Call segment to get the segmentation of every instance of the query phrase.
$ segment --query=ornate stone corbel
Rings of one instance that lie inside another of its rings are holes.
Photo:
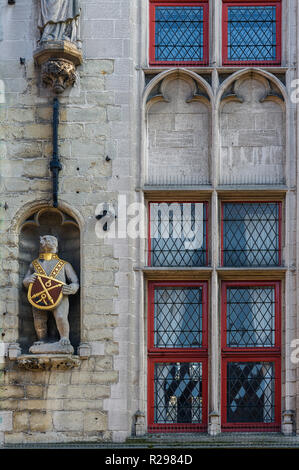
[[[65,41],[49,41],[43,43],[41,47],[36,50],[34,54],[35,63],[40,67],[40,74],[43,85],[51,89],[56,94],[60,94],[64,92],[66,88],[75,84],[77,75],[76,72],[76,66],[82,64],[82,54],[74,45]]]
[[[73,86],[76,80],[76,73],[74,64],[72,62],[65,59],[50,59],[42,65],[41,70],[41,75],[42,83],[47,87],[52,88],[55,94],[59,94],[63,92],[68,86]]]

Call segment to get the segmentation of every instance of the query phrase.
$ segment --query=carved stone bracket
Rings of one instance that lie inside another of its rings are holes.
[[[47,371],[52,369],[57,370],[66,370],[71,369],[80,365],[81,361],[77,356],[67,355],[22,355],[17,358],[17,363],[19,368],[27,370]]]
[[[68,86],[73,86],[76,80],[76,72],[75,67],[73,63],[65,59],[51,59],[44,63],[41,67],[41,79],[43,84],[47,87],[52,88],[55,94],[59,94],[63,92]]]
[[[45,41],[34,53],[35,63],[40,66],[41,80],[45,86],[51,88],[55,94],[61,94],[67,87],[75,85],[76,80],[76,66],[82,64],[82,53],[75,45],[67,41]]]

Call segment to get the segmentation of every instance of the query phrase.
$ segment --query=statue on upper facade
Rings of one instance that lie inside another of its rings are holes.
[[[58,241],[56,237],[50,235],[40,236],[40,250],[39,257],[33,260],[23,281],[24,286],[28,289],[28,299],[32,306],[34,325],[38,341],[37,340],[29,350],[33,353],[72,353],[74,351],[69,339],[69,324],[68,320],[69,306],[68,296],[76,293],[79,288],[79,283],[78,278],[71,264],[60,259],[57,254],[58,248]],[[52,311],[60,337],[60,341],[55,343],[47,343],[48,330],[47,325],[49,311]]]
[[[79,0],[40,0],[40,9],[38,23],[38,27],[41,33],[40,43],[47,41],[68,41],[76,44],[79,39],[79,23],[80,9]]]

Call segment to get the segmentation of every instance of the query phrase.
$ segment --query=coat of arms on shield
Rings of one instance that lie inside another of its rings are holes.
[[[65,283],[54,278],[49,276],[45,275],[38,274],[34,282],[29,285],[28,292],[28,300],[36,309],[50,310],[58,306],[63,297],[62,288]]]

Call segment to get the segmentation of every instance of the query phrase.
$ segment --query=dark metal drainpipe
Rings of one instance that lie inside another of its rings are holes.
[[[55,97],[53,103],[53,154],[52,159],[50,163],[50,169],[52,173],[53,189],[53,207],[58,207],[58,179],[59,171],[61,171],[62,166],[59,160],[58,149],[58,135],[59,113],[59,101],[57,97]]]

